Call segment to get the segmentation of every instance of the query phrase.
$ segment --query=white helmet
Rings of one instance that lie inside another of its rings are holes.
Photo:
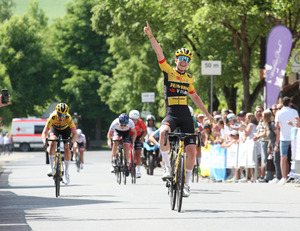
[[[193,108],[190,106],[188,106],[191,114],[192,117],[194,114]]]
[[[131,110],[129,114],[129,118],[135,120],[139,119],[140,116],[139,111],[135,110]]]
[[[79,137],[82,133],[82,130],[81,129],[77,129],[77,133]]]
[[[152,115],[147,115],[146,120],[146,121],[151,120],[155,121],[155,117]]]

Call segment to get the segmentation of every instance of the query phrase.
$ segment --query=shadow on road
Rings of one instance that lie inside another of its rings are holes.
[[[43,208],[48,208],[70,206],[77,206],[93,204],[112,203],[119,203],[119,201],[102,200],[94,199],[80,199],[80,197],[90,197],[89,195],[71,196],[63,196],[58,198],[54,197],[54,186],[37,186],[11,187],[8,180],[10,172],[6,172],[2,171],[0,174],[0,230],[14,231],[16,230],[21,231],[25,231],[32,230],[28,224],[27,224],[25,211],[38,209]],[[53,188],[53,198],[49,198],[34,196],[19,196],[8,189],[26,188],[34,190],[36,188]],[[31,219],[41,219],[41,216],[33,212],[30,216]],[[113,197],[113,195],[93,195],[93,197]]]

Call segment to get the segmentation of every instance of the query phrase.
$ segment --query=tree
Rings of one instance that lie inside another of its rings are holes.
[[[80,124],[81,127],[89,137],[94,137],[98,140],[100,140],[101,133],[106,135],[108,125],[115,115],[111,113],[107,105],[101,102],[101,97],[97,94],[102,82],[101,79],[111,75],[111,69],[114,64],[113,59],[107,54],[108,48],[105,36],[100,36],[92,30],[91,19],[92,15],[91,11],[92,7],[96,4],[96,0],[78,0],[67,5],[66,15],[54,21],[52,32],[52,36],[53,46],[59,63],[59,67],[55,75],[55,80],[57,88],[57,98],[69,104],[71,111],[76,112],[81,115],[83,119]]]
[[[252,106],[262,90],[265,81],[259,78],[261,46],[260,42],[266,37],[271,28],[283,18],[289,28],[295,31],[294,35],[298,35],[297,28],[299,24],[299,3],[293,0],[291,4],[286,0],[268,1],[255,0],[257,1],[244,0],[234,1],[230,0],[208,1],[178,1],[172,0],[167,2],[163,1],[139,1],[121,2],[112,0],[101,1],[94,9],[93,23],[95,30],[99,33],[111,36],[113,42],[117,37],[122,38],[122,43],[131,50],[130,55],[124,55],[116,50],[114,56],[121,56],[117,66],[126,59],[131,60],[131,54],[137,55],[141,53],[135,51],[145,49],[145,43],[149,43],[141,31],[147,18],[170,63],[174,57],[170,58],[169,53],[173,54],[178,47],[186,46],[191,47],[194,53],[194,59],[190,68],[190,72],[195,77],[196,89],[200,91],[206,103],[208,98],[209,81],[200,75],[201,60],[222,60],[222,76],[215,81],[214,90],[218,98],[222,98],[220,94],[224,95],[228,106],[235,111],[237,100],[242,102],[242,108],[247,111],[251,111]],[[271,20],[273,16],[277,20]],[[152,78],[158,79],[158,75]]]
[[[6,21],[4,20],[8,20],[12,15],[12,8],[15,4],[14,5],[13,0],[0,0],[0,23]]]
[[[27,14],[26,14],[21,17],[13,16],[2,24],[0,31],[0,42],[5,48],[0,50],[0,59],[5,68],[5,73],[9,78],[11,86],[12,107],[9,107],[14,117],[22,117],[30,115],[40,115],[42,111],[37,111],[35,107],[44,105],[46,101],[51,93],[51,77],[53,74],[53,67],[55,64],[45,41],[46,40],[47,32],[44,22],[36,19],[41,18],[46,19],[44,12],[38,9],[38,5],[34,3],[29,8],[29,12],[36,12],[35,16],[39,16],[38,18],[34,18]]]

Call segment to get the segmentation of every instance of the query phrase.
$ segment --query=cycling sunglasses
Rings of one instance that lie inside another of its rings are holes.
[[[178,56],[179,61],[184,62],[182,61],[186,61],[186,63],[190,63],[191,60],[192,59],[186,56],[182,55],[180,56]]]
[[[57,111],[57,116],[60,117],[66,117],[66,114],[58,113]]]

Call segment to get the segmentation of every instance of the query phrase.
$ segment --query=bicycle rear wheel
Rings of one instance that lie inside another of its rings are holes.
[[[55,166],[56,168],[54,176],[55,188],[55,194],[57,198],[60,194],[60,183],[61,179],[60,174],[61,171],[60,166],[60,158],[58,157],[56,157],[56,166]]]
[[[185,180],[185,166],[184,157],[185,156],[181,155],[179,160],[177,172],[177,183],[176,181],[177,189],[177,211],[180,212],[182,207],[183,192]]]

